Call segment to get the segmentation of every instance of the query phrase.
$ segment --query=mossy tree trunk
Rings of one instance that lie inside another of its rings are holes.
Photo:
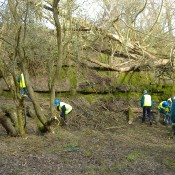
[[[24,110],[23,99],[23,97],[21,101],[20,99],[20,102],[18,106],[17,107],[17,116],[18,120],[17,125],[18,126],[17,129],[17,131],[18,129],[21,136],[25,136],[26,134],[24,126],[24,117],[25,117],[23,112]]]
[[[7,132],[7,134],[9,134],[13,136],[19,135],[21,136],[25,136],[25,129],[23,123],[23,117],[24,119],[23,112],[23,106],[24,108],[23,98],[20,97],[19,93],[19,89],[16,76],[14,69],[12,69],[12,71],[7,70],[9,66],[4,63],[2,67],[1,66],[2,74],[3,78],[7,86],[11,93],[16,106],[16,108],[14,109],[9,108],[11,107],[3,107],[1,106],[3,113],[0,117],[2,118],[0,122],[6,130]],[[10,77],[8,80],[7,77]],[[7,116],[6,114],[8,114],[8,118]],[[7,73],[8,71],[8,75]],[[13,80],[13,84],[12,82]],[[9,119],[10,118],[12,119]]]
[[[31,99],[32,102],[36,113],[36,117],[38,118],[40,122],[39,129],[43,131],[50,131],[50,126],[48,124],[48,119],[44,114],[42,111],[40,106],[38,102],[37,103],[37,99],[34,92],[29,79],[29,75],[27,69],[28,68],[25,68],[24,62],[21,62],[22,66],[23,73],[24,73],[25,80],[27,87],[27,88],[29,92]]]
[[[54,108],[53,104],[55,99],[55,86],[56,82],[59,78],[61,70],[62,64],[62,39],[61,30],[61,26],[60,22],[58,18],[58,8],[59,10],[58,5],[60,0],[53,0],[53,15],[55,23],[56,31],[57,32],[56,35],[57,39],[58,55],[56,58],[56,67],[51,68],[53,69],[52,74],[50,90],[51,91],[50,98],[50,104],[51,114],[53,118],[55,114],[54,112]]]
[[[41,110],[40,106],[34,93],[33,89],[31,85],[29,76],[28,71],[28,62],[26,54],[25,45],[26,36],[27,30],[27,20],[29,9],[30,2],[25,4],[26,6],[25,13],[22,13],[22,10],[21,12],[23,16],[23,21],[21,21],[21,17],[20,10],[17,9],[20,8],[20,7],[18,3],[11,0],[8,1],[9,5],[10,12],[15,24],[14,27],[15,40],[14,49],[14,56],[13,60],[15,65],[18,59],[18,63],[20,66],[20,68],[24,75],[26,85],[28,90],[31,97],[31,100],[33,104],[36,114],[36,115],[38,119],[42,125],[42,131],[50,131],[50,128],[48,124],[49,123],[47,118],[43,113]],[[24,135],[25,131],[24,133],[22,118],[23,118],[22,112],[23,106],[19,97],[17,111],[18,118],[18,122],[20,130],[19,130],[21,135]]]

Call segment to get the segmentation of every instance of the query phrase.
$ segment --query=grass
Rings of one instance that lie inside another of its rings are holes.
[[[83,120],[78,118],[78,121],[82,127],[80,128],[68,127],[64,128],[58,127],[54,129],[55,133],[48,133],[43,136],[33,135],[29,135],[26,139],[22,138],[7,138],[2,135],[1,138],[1,148],[0,152],[1,156],[0,161],[1,168],[0,173],[4,171],[7,175],[11,172],[18,173],[17,168],[21,170],[19,174],[26,174],[25,172],[32,174],[53,174],[98,175],[138,174],[162,174],[161,167],[165,173],[173,174],[175,169],[175,161],[174,157],[175,153],[174,145],[168,136],[166,128],[163,126],[156,127],[154,123],[151,127],[146,124],[142,125],[139,118],[134,118],[134,121],[132,125],[128,125],[125,113],[121,114],[106,110],[100,110],[100,115],[96,114],[92,104],[92,109],[89,113],[93,111],[92,116],[90,119],[93,123],[97,121],[101,128],[94,128],[82,124],[84,120],[89,120],[89,118],[83,115]],[[104,120],[109,126],[117,126],[112,129],[105,129]],[[27,129],[32,128],[32,134],[33,132],[33,124],[35,124],[28,121]],[[75,101],[84,105],[81,98]],[[111,124],[108,119],[116,118]],[[110,106],[116,104],[111,100]],[[20,162],[25,162],[25,166]],[[89,103],[86,104],[88,109]],[[7,160],[8,164],[4,165]],[[104,104],[105,100],[101,102]],[[120,106],[116,106],[118,109]]]
[[[137,151],[134,151],[130,152],[127,156],[127,160],[131,161],[135,161],[141,157],[143,156],[143,154]]]
[[[163,160],[163,164],[168,168],[175,168],[175,160],[172,158],[167,158]]]

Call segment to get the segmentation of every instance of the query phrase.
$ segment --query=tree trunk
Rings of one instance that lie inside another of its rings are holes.
[[[56,69],[53,72],[51,84],[51,88],[50,103],[51,114],[53,118],[55,115],[54,110],[54,106],[53,106],[55,98],[55,86],[56,82],[59,78],[62,66],[62,39],[61,30],[61,26],[60,22],[58,18],[58,4],[60,0],[53,0],[53,15],[55,23],[56,30],[57,32],[56,37],[57,35],[57,41],[58,53],[58,57],[56,59],[56,68],[53,67],[53,69]]]
[[[45,131],[50,131],[50,127],[47,125],[48,121],[48,118],[44,115],[38,102],[37,101],[37,100],[32,87],[30,81],[28,72],[27,67],[26,69],[23,62],[22,64],[22,68],[25,80],[26,85],[30,95],[31,99],[32,102],[36,113],[37,118],[39,119],[41,123],[39,127],[40,130]],[[42,128],[41,126],[42,123]]]
[[[10,118],[5,115],[4,110],[3,112],[0,108],[0,122],[5,129],[8,135],[13,136],[17,136],[17,132],[14,126],[13,127],[13,123],[12,123]]]

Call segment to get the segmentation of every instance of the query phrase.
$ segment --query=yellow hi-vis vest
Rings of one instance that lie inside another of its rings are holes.
[[[168,108],[164,107],[163,106],[163,102],[165,101],[163,101],[159,104],[158,109],[161,110],[159,109],[163,109],[167,112],[170,112],[170,109],[167,107]]]
[[[145,94],[144,97],[144,102],[143,106],[152,106],[151,96],[147,94]]]
[[[26,87],[23,73],[20,75],[20,88],[25,88]]]
[[[61,107],[62,108],[65,104],[66,112],[65,113],[66,115],[72,111],[72,106],[63,102],[60,102],[59,109],[59,111],[62,111]]]

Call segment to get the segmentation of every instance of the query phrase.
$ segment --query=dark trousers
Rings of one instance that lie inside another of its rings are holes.
[[[27,95],[30,100],[31,98],[27,89],[28,88],[20,88],[20,94],[21,96],[25,94]]]
[[[145,120],[145,119],[146,113],[150,122],[152,121],[151,112],[151,107],[149,106],[145,106],[143,107],[143,111],[142,122],[146,121]]]

